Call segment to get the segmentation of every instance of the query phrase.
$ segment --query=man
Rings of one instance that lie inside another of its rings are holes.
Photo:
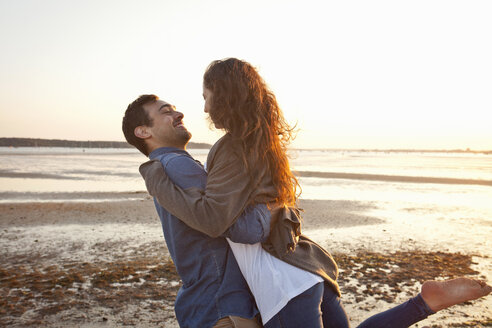
[[[183,284],[176,297],[175,306],[176,317],[181,327],[259,327],[257,317],[258,312],[253,298],[224,237],[213,238],[190,228],[159,205],[154,198],[155,206],[161,221],[166,242],[170,253]],[[123,131],[127,141],[151,159],[160,160],[170,178],[181,188],[206,188],[206,173],[202,166],[184,150],[192,135],[183,124],[183,114],[177,111],[174,106],[153,95],[142,95],[128,106],[123,119]],[[244,243],[256,243],[264,240],[269,232],[270,214],[265,205],[260,205],[248,209],[224,235],[234,241]]]

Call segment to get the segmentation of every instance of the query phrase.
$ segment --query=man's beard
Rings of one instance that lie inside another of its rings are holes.
[[[177,134],[177,138],[181,144],[186,145],[188,143],[192,136],[191,132],[187,131],[189,130],[185,130],[181,132],[180,132],[178,136]]]

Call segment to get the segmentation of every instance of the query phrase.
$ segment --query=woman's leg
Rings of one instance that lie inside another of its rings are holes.
[[[324,282],[320,282],[303,293],[294,298],[276,315],[263,326],[266,328],[290,327],[295,328],[301,327],[318,328],[349,328],[348,319],[337,294]]]
[[[281,311],[268,321],[264,326],[266,328],[293,328],[304,327],[321,328],[323,327],[321,317],[320,305],[322,300],[323,290],[323,284],[322,282],[315,285],[301,294],[292,299],[283,307]]]
[[[326,284],[324,286],[323,301],[321,305],[323,324],[323,328],[349,328],[349,323],[348,318],[339,298],[337,294]]]
[[[406,302],[399,305],[393,308],[375,315],[369,318],[360,324],[357,328],[406,328],[417,322],[422,320],[435,313],[427,305],[420,294]]]

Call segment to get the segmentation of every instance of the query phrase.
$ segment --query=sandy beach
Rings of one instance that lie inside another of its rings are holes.
[[[22,194],[9,196],[13,201],[0,203],[0,244],[2,263],[0,270],[0,326],[19,327],[117,327],[126,326],[149,327],[178,327],[173,310],[173,302],[180,283],[175,272],[162,236],[162,230],[151,199],[146,193],[40,193],[41,202],[24,201]],[[369,316],[408,299],[416,294],[424,280],[466,276],[490,280],[491,259],[485,255],[458,251],[448,245],[429,246],[429,242],[417,233],[392,232],[385,218],[372,214],[377,212],[371,203],[350,201],[301,200],[300,205],[304,210],[304,232],[333,253],[340,267],[340,283],[343,295],[342,299],[353,327]],[[492,327],[492,296],[484,299],[453,307],[437,314],[420,323],[415,327]]]

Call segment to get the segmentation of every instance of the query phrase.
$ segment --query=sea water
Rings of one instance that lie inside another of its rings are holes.
[[[397,188],[401,191],[406,189],[413,190],[429,184],[428,178],[442,178],[466,180],[462,185],[475,186],[485,181],[486,187],[478,190],[484,191],[491,189],[492,185],[492,155],[468,153],[389,152],[328,150],[294,150],[289,153],[291,166],[294,171],[310,172],[313,177],[300,177],[304,198],[329,199],[337,197],[344,188],[357,190],[371,188],[374,192]],[[145,186],[138,172],[139,165],[148,159],[135,149],[65,148],[12,148],[0,147],[0,192],[96,192],[101,191],[128,192],[145,190]],[[208,149],[188,149],[192,156],[204,164],[208,153]],[[358,177],[345,179],[324,177],[322,173],[356,173]],[[412,183],[386,181],[385,176],[413,177]],[[439,183],[435,188],[445,190],[452,187],[447,183]],[[379,183],[368,182],[373,175],[379,176]]]
[[[402,239],[417,239],[430,246],[438,240],[449,244],[449,250],[479,251],[491,256],[492,210],[492,155],[469,153],[356,151],[351,150],[294,150],[289,153],[293,171],[310,172],[314,177],[299,176],[302,189],[301,199],[332,200],[349,201],[367,205],[363,214],[381,219],[387,226],[350,228],[350,238],[370,240],[370,234],[374,235],[374,246],[398,247],[390,242],[400,243]],[[0,148],[0,202],[55,201],[102,201],[138,198],[145,194],[145,184],[138,171],[139,165],[148,159],[135,149],[61,148]],[[189,149],[190,154],[203,163],[208,153],[208,149]],[[348,174],[357,173],[355,178],[327,178],[322,175],[327,172]],[[325,231],[319,230],[311,232],[315,237],[324,238],[334,232],[328,226]],[[391,181],[387,176],[412,177],[412,182]],[[433,183],[432,178],[446,178],[449,183]],[[379,232],[391,230],[393,235],[383,239]],[[71,193],[80,193],[75,197],[66,196]],[[349,240],[336,239],[346,244]],[[461,183],[452,183],[458,178]]]

